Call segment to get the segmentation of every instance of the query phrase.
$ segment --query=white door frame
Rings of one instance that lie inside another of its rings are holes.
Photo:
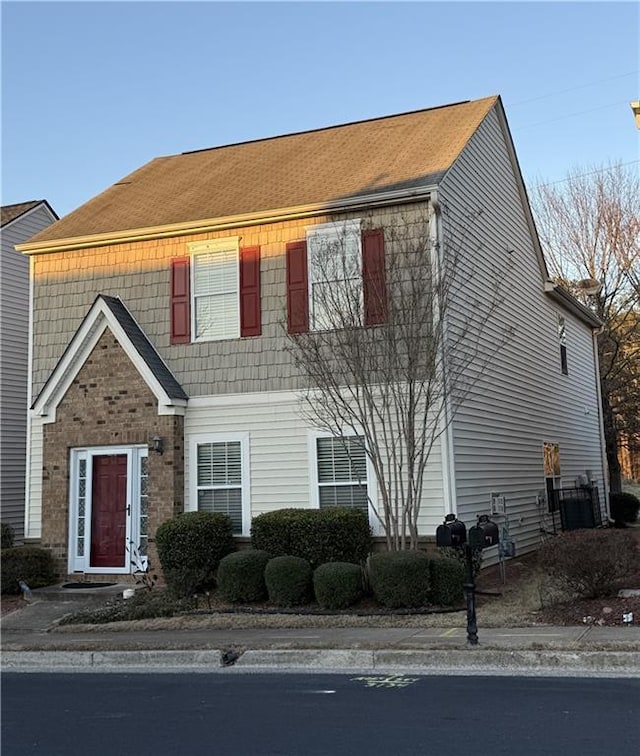
[[[146,445],[133,446],[107,446],[73,448],[70,452],[68,568],[69,573],[106,574],[129,574],[133,571],[130,549],[131,544],[138,545],[140,534],[140,479],[141,459],[148,456],[148,449]],[[127,503],[124,567],[91,567],[91,534],[93,457],[105,455],[127,455],[127,472],[126,505]],[[84,496],[80,495],[84,489]]]

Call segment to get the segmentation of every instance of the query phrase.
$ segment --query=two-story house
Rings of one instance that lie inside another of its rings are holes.
[[[508,259],[509,280],[498,312],[482,328],[487,345],[506,324],[512,336],[499,346],[434,445],[427,467],[418,523],[420,534],[428,538],[451,510],[469,524],[490,506],[491,493],[505,497],[510,535],[523,550],[534,548],[549,507],[544,491],[587,475],[604,492],[605,481],[594,335],[599,321],[549,281],[501,101],[490,98],[261,140],[157,158],[126,177],[20,247],[30,258],[33,272],[32,355],[33,404],[30,423],[27,535],[54,551],[63,573],[110,576],[131,572],[127,548],[131,542],[153,557],[153,537],[158,524],[185,510],[228,512],[237,535],[248,537],[252,516],[283,507],[317,507],[337,501],[370,509],[376,504],[376,480],[363,456],[344,464],[344,454],[361,455],[361,445],[349,451],[306,421],[300,411],[300,391],[304,383],[287,346],[287,333],[318,327],[316,286],[345,284],[320,280],[310,253],[314,246],[336,234],[336,223],[347,231],[356,264],[349,285],[363,289],[363,328],[376,327],[385,313],[366,302],[394,263],[394,244],[386,230],[401,223],[420,225],[435,251],[453,239],[476,269],[451,318],[451,329],[483,295],[494,267]]]
[[[13,528],[15,541],[19,544],[23,539],[25,504],[25,464],[27,439],[28,387],[29,292],[29,260],[15,249],[15,245],[23,242],[59,218],[45,199],[2,206],[0,228],[1,242],[0,277],[0,519]]]

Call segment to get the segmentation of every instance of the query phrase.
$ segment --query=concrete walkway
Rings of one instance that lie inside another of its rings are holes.
[[[89,630],[77,631],[71,626],[56,629],[56,622],[65,614],[93,604],[102,604],[109,596],[122,592],[122,586],[82,591],[37,591],[33,603],[2,618],[2,667],[4,671],[46,669],[93,671],[113,669],[179,671],[294,669],[344,671],[380,670],[395,671],[404,669],[458,673],[593,674],[640,677],[640,626],[618,627],[583,626],[569,627],[538,626],[510,628],[479,628],[479,646],[467,646],[466,627],[444,628],[285,628],[150,630],[120,630],[115,626],[92,626]]]

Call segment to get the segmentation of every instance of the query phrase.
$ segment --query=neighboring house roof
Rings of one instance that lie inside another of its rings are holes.
[[[42,204],[45,205],[55,219],[59,219],[57,215],[46,200],[35,200],[31,201],[3,206],[0,208],[1,214],[0,223],[0,227],[4,227],[11,222],[22,216],[30,210]]]
[[[59,402],[107,327],[111,330],[158,400],[160,414],[174,414],[186,405],[189,398],[119,297],[98,295],[34,403],[32,407],[39,415],[52,417]]]
[[[29,244],[219,218],[332,202],[337,199],[372,195],[435,185],[452,165],[488,113],[500,99],[493,97],[288,135],[157,158],[140,168],[30,240]]]

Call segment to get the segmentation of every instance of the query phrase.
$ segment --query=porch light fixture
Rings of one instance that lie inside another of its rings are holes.
[[[162,455],[164,451],[164,446],[163,439],[157,435],[152,438],[152,444],[151,448],[156,452]]]

